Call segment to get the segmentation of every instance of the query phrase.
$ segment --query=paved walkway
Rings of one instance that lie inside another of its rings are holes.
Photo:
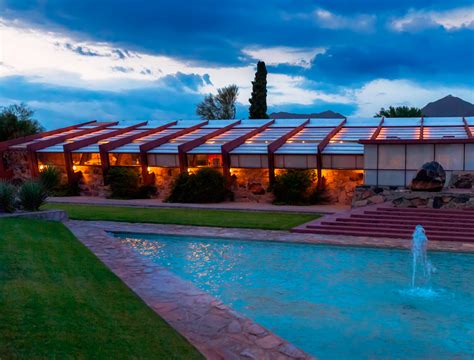
[[[224,210],[264,211],[287,212],[310,213],[330,214],[346,211],[351,207],[345,205],[316,205],[304,206],[276,205],[265,203],[237,202],[227,202],[215,204],[193,204],[171,203],[166,203],[159,199],[137,199],[129,200],[109,199],[98,197],[76,196],[78,197],[53,197],[48,199],[48,203],[60,203],[77,204],[96,205],[119,206],[146,207],[175,208],[209,209]]]

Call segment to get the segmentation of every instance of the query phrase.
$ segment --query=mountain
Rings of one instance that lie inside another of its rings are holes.
[[[468,102],[452,95],[448,95],[448,96],[433,102],[428,103],[426,106],[421,109],[423,114],[428,117],[432,117],[469,116],[474,116],[474,104]]]
[[[269,118],[274,119],[297,119],[320,118],[345,118],[344,116],[339,113],[329,110],[320,113],[302,114],[291,113],[285,112],[278,112],[269,114]]]

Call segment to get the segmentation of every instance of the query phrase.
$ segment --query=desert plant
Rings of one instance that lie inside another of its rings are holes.
[[[51,165],[47,165],[44,169],[40,171],[39,178],[40,183],[42,184],[49,195],[53,195],[60,185],[61,181],[61,174],[60,170],[56,167]]]
[[[308,199],[309,204],[327,204],[331,202],[331,196],[328,191],[326,182],[326,178],[323,176],[321,179],[321,183],[314,187],[309,196]]]
[[[272,187],[273,193],[275,197],[274,204],[281,204],[302,205],[308,203],[309,190],[312,184],[312,173],[306,170],[287,170],[276,177],[275,181]]]
[[[16,193],[17,191],[15,187],[11,184],[5,181],[1,180],[0,181],[0,210],[4,211],[5,212],[12,213],[15,211],[16,205]]]
[[[36,181],[26,181],[21,187],[18,194],[21,206],[24,210],[31,211],[38,211],[45,202],[47,197],[47,193],[44,187],[40,182]]]
[[[178,175],[173,184],[171,193],[167,200],[169,202],[194,203],[215,203],[224,201],[231,197],[231,192],[228,190],[225,177],[217,170],[210,168],[201,168],[194,174],[189,174],[185,173]]]
[[[118,198],[127,199],[134,198],[138,192],[139,188],[140,177],[137,169],[129,167],[112,167],[108,172],[106,178],[107,178],[107,182],[110,186],[111,193],[110,198]]]

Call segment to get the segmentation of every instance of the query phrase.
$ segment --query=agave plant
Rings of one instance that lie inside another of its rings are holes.
[[[59,169],[58,168],[51,165],[47,165],[43,170],[42,169],[39,175],[39,179],[41,183],[44,187],[46,191],[50,194],[54,193],[54,190],[56,190],[60,184],[61,180],[61,173]]]
[[[16,206],[16,193],[17,191],[15,187],[11,184],[5,181],[1,180],[0,181],[0,210],[3,210],[5,212],[11,213],[15,211]]]
[[[26,181],[21,187],[19,191],[19,198],[23,209],[29,211],[38,211],[41,206],[45,203],[47,197],[47,193],[44,187],[40,182],[34,181]]]

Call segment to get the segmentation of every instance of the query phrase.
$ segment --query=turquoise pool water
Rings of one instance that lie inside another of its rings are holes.
[[[183,278],[190,280],[197,286],[286,339],[321,359],[474,359],[474,256],[469,254],[432,252],[428,255],[437,270],[432,279],[432,291],[410,291],[411,260],[409,251],[362,248],[350,248],[267,242],[229,240],[210,238],[133,234],[114,234],[141,254],[166,267]]]

